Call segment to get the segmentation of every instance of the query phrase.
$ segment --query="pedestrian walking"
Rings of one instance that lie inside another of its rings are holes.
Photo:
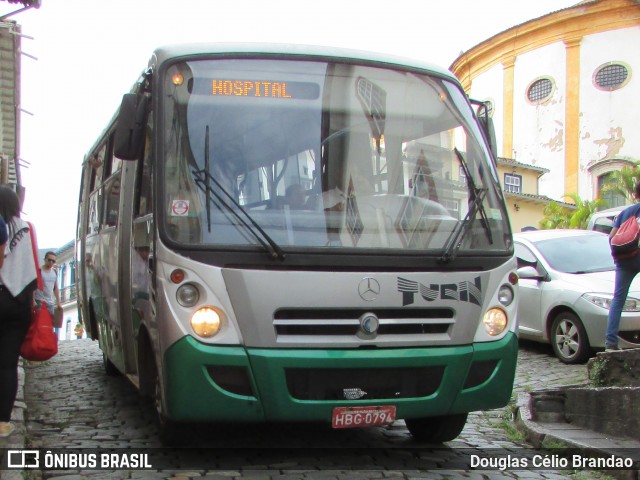
[[[615,273],[615,281],[614,294],[611,305],[609,310],[605,342],[605,347],[606,351],[611,351],[620,350],[618,334],[622,310],[627,298],[628,292],[631,284],[635,277],[640,271],[640,255],[636,249],[635,254],[618,258],[614,258],[616,266]],[[636,203],[621,211],[614,220],[613,227],[609,235],[610,241],[624,222],[632,217],[640,217],[640,203]],[[634,194],[636,200],[640,200],[640,181],[635,185]]]
[[[18,363],[21,345],[27,333],[32,317],[33,293],[37,287],[37,266],[35,262],[31,237],[30,224],[20,218],[20,202],[18,196],[10,187],[0,185],[0,214],[6,224],[5,232],[7,236],[3,258],[0,269],[0,437],[7,437],[15,430],[15,426],[10,420],[18,389]]]
[[[40,267],[43,283],[43,290],[37,289],[35,295],[36,305],[38,309],[44,302],[52,315],[53,316],[56,308],[62,308],[60,297],[60,292],[57,283],[57,273],[54,267],[57,260],[57,255],[52,251],[47,251],[44,257],[44,264]]]

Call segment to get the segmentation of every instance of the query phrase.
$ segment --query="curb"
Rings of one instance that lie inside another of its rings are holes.
[[[561,448],[574,449],[588,453],[594,456],[604,456],[619,455],[620,450],[631,448],[637,452],[638,441],[613,437],[567,423],[564,419],[564,411],[559,419],[546,422],[537,422],[532,420],[533,414],[530,407],[531,403],[531,393],[519,393],[516,402],[516,409],[513,420],[516,429],[524,433],[526,441],[536,448],[551,450]],[[640,471],[637,467],[629,470],[605,470],[605,474],[620,480],[640,480]],[[632,456],[636,465],[640,464],[640,456],[636,454]]]

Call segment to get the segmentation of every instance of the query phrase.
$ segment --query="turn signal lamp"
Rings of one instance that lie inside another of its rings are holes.
[[[483,318],[483,323],[488,334],[492,336],[496,336],[501,334],[505,329],[508,322],[506,313],[502,309],[496,308],[492,308],[486,312]]]
[[[179,284],[185,279],[186,275],[183,269],[176,269],[171,272],[170,276],[170,280],[175,284]]]
[[[183,75],[179,73],[177,73],[172,76],[172,82],[175,86],[179,86],[183,84],[184,80]]]
[[[191,318],[191,325],[194,332],[199,336],[205,338],[209,338],[215,336],[220,330],[222,321],[221,314],[215,307],[205,306],[195,311]]]

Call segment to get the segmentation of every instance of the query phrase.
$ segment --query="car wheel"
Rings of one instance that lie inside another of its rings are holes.
[[[564,312],[556,316],[552,324],[550,339],[553,350],[556,356],[564,363],[571,364],[582,363],[587,359],[590,353],[590,348],[586,332],[580,320],[575,314],[568,312]]]

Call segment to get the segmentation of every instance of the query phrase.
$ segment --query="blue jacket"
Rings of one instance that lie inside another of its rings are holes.
[[[629,218],[633,216],[640,217],[640,203],[635,203],[637,204],[631,205],[618,214],[613,223],[613,228],[619,228],[622,224],[625,221]]]

